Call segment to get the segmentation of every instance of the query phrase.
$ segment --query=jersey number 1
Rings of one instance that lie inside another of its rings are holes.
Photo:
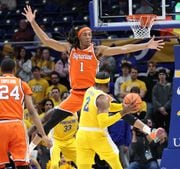
[[[83,72],[84,70],[84,63],[82,62],[80,62],[80,72]]]

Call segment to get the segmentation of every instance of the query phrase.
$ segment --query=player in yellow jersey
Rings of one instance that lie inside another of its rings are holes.
[[[50,150],[50,169],[59,169],[60,155],[61,152],[67,161],[74,161],[72,162],[76,163],[76,146],[75,137],[78,127],[78,119],[77,114],[75,114],[73,115],[68,117],[62,121],[57,124],[50,132],[49,136],[51,139],[53,143],[53,145],[51,149]],[[49,112],[48,111],[42,120],[43,124],[44,123],[50,118],[53,112],[53,110],[50,111]],[[36,143],[36,139],[32,142]],[[65,97],[61,99],[66,99]],[[65,96],[68,97],[68,95]]]
[[[91,169],[91,167],[94,162],[95,152],[99,155],[101,159],[105,160],[108,162],[112,169],[122,169],[119,159],[119,153],[117,148],[111,139],[107,131],[106,127],[111,125],[120,119],[124,115],[135,110],[135,105],[130,105],[126,107],[121,111],[110,116],[108,114],[110,106],[110,102],[112,101],[112,98],[104,92],[108,92],[108,86],[110,78],[108,74],[104,72],[97,73],[95,81],[96,83],[94,87],[91,87],[86,91],[81,112],[80,120],[79,125],[79,129],[76,136],[77,148],[77,163],[78,169]]]
[[[59,123],[51,130],[49,135],[53,143],[53,145],[51,149],[50,150],[51,165],[50,169],[59,169],[60,155],[60,151],[63,154],[67,162],[68,161],[74,161],[72,162],[76,163],[76,142],[75,137],[78,127],[78,118],[76,114],[72,115],[74,116],[70,116],[65,119]]]
[[[91,167],[94,162],[95,152],[100,156],[100,158],[108,162],[112,169],[122,169],[119,159],[119,154],[118,149],[110,137],[107,131],[107,127],[118,121],[121,117],[130,124],[141,130],[145,133],[151,134],[151,129],[146,125],[139,120],[134,116],[129,113],[137,111],[134,104],[126,105],[121,106],[121,104],[115,103],[112,102],[112,97],[105,93],[108,92],[108,86],[110,79],[108,73],[104,72],[98,72],[95,79],[95,86],[90,88],[86,91],[82,106],[80,120],[79,125],[79,129],[76,135],[77,153],[77,158],[76,162],[79,169],[91,169]]]

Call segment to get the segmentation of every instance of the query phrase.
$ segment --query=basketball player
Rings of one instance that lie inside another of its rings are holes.
[[[98,72],[95,79],[95,86],[88,89],[85,93],[84,99],[82,107],[78,131],[76,135],[77,155],[77,163],[78,169],[91,169],[94,162],[95,152],[100,156],[100,159],[105,160],[109,164],[112,169],[122,169],[119,159],[119,153],[118,149],[111,139],[108,133],[107,127],[111,125],[116,122],[122,118],[132,125],[144,131],[143,128],[146,126],[142,122],[135,117],[129,113],[137,110],[136,105],[132,104],[125,107],[121,107],[119,103],[113,103],[111,97],[105,93],[109,92],[108,91],[108,87],[110,79],[109,74],[105,72]]]
[[[15,72],[15,63],[12,59],[6,58],[1,63],[1,71],[4,76],[0,76],[0,133],[1,138],[0,145],[0,168],[5,168],[5,163],[9,163],[8,154],[10,154],[14,162],[17,169],[27,169],[29,161],[28,146],[28,139],[26,133],[25,126],[23,122],[23,106],[24,101],[31,117],[37,128],[41,137],[45,142],[47,146],[51,146],[51,141],[46,135],[43,128],[38,116],[37,112],[33,105],[31,96],[32,92],[29,86],[25,82],[18,78],[13,75]]]
[[[62,153],[66,160],[67,161],[71,162],[73,161],[76,165],[76,141],[75,137],[78,127],[78,118],[76,114],[73,114],[73,116],[70,116],[66,118],[55,126],[50,132],[49,136],[51,139],[53,143],[53,145],[50,150],[50,156],[51,162],[50,169],[57,169],[59,168],[60,156],[60,152]]]
[[[72,89],[69,97],[59,105],[58,109],[55,109],[53,114],[50,120],[45,124],[44,128],[46,133],[47,133],[57,124],[68,116],[70,116],[74,113],[81,109],[82,104],[85,91],[90,87],[94,85],[95,81],[94,82],[95,77],[98,67],[99,61],[98,61],[101,56],[109,56],[133,52],[145,49],[154,49],[159,50],[163,47],[164,43],[160,40],[155,41],[154,37],[146,43],[138,44],[131,44],[119,47],[97,46],[92,45],[92,31],[89,27],[85,26],[81,26],[73,28],[69,33],[68,42],[60,42],[52,39],[48,37],[44,31],[38,25],[35,20],[36,15],[36,11],[33,12],[30,6],[28,5],[24,8],[24,12],[22,13],[30,23],[33,29],[43,44],[56,50],[62,52],[67,52],[69,55],[69,72],[70,84]],[[30,146],[35,148],[35,145]]]
[[[50,161],[51,159],[50,165],[50,169],[55,169],[59,168],[60,157],[60,153],[62,153],[66,160],[67,161],[76,163],[76,142],[75,137],[78,127],[78,119],[77,114],[73,114],[73,116],[69,116],[59,123],[50,131],[49,136],[51,139],[53,143],[53,145],[50,150]],[[42,123],[46,123],[50,118],[53,112],[53,109],[49,110],[51,111],[46,112],[46,113],[42,120]],[[31,134],[34,130],[35,129],[31,128]],[[64,96],[67,97],[68,97],[68,95]]]

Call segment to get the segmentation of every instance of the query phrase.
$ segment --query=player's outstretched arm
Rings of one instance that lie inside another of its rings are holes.
[[[69,51],[70,47],[70,44],[68,43],[56,41],[56,40],[49,38],[47,34],[41,29],[35,20],[37,10],[33,11],[32,12],[31,6],[27,5],[26,6],[24,9],[24,12],[22,12],[22,16],[23,14],[30,23],[34,31],[39,38],[43,44],[54,49],[55,50],[63,52],[65,51]]]
[[[31,96],[27,95],[25,95],[25,103],[29,113],[34,123],[35,124],[38,131],[41,136],[41,138],[45,143],[48,146],[46,147],[50,147],[52,146],[52,142],[51,141],[46,135],[41,122],[40,120],[37,112],[33,105],[32,98]]]
[[[149,41],[145,43],[135,44],[130,44],[122,46],[111,47],[103,46],[98,46],[98,53],[102,55],[103,56],[109,56],[121,54],[129,53],[138,51],[146,49],[154,49],[159,51],[164,47],[165,43],[164,44],[163,40],[155,40],[155,39],[154,35]]]

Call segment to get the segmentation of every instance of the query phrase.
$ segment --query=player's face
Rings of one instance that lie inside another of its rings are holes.
[[[80,45],[88,47],[90,44],[92,40],[92,32],[90,30],[87,30],[83,31],[79,38],[80,42]]]

